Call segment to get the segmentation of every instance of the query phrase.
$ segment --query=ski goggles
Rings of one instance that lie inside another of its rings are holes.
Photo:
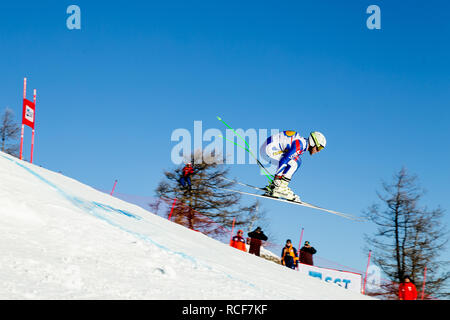
[[[316,147],[317,147],[318,151],[322,150],[325,147],[323,146],[318,142],[317,137],[316,137],[314,132],[311,132],[310,134],[314,142]]]

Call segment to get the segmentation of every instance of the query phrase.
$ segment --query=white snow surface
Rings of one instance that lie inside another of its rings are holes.
[[[238,250],[204,235],[169,221],[137,206],[118,199],[61,174],[22,161],[0,152],[0,299],[158,299],[162,300],[195,299],[219,300],[256,299],[266,300],[295,299],[371,299],[363,295],[353,293],[345,289]]]

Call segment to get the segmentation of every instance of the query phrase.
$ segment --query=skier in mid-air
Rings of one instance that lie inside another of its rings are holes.
[[[266,195],[296,201],[301,201],[299,196],[294,193],[288,186],[291,180],[293,175],[297,170],[301,164],[301,156],[305,151],[309,151],[310,155],[320,152],[326,145],[326,139],[324,135],[317,131],[311,132],[307,139],[303,137],[298,133],[294,131],[283,131],[268,138],[262,147],[262,151],[272,159],[278,161],[278,167],[274,179],[269,185],[265,187]]]
[[[365,220],[348,214],[320,207],[300,200],[300,197],[293,192],[288,186],[291,180],[293,175],[301,164],[300,156],[306,151],[309,151],[310,155],[320,152],[325,147],[327,142],[325,137],[321,132],[313,131],[306,139],[294,131],[284,131],[273,135],[267,139],[261,147],[259,154],[263,157],[268,157],[272,160],[277,161],[278,165],[275,175],[270,174],[264,166],[254,154],[246,140],[218,116],[217,119],[225,125],[231,130],[246,144],[246,147],[232,142],[236,145],[246,150],[249,154],[265,172],[265,174],[271,182],[264,188],[225,178],[222,178],[231,182],[258,190],[264,190],[264,194],[251,193],[246,191],[221,188],[228,191],[257,197],[270,198],[277,201],[294,203],[297,205],[312,208],[323,211],[356,221],[365,221]]]

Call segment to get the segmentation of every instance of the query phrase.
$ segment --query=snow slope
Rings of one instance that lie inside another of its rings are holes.
[[[333,284],[309,277],[271,262],[237,250],[204,235],[168,221],[143,209],[96,190],[75,180],[22,161],[0,152],[0,299],[368,299],[368,297],[350,292]]]

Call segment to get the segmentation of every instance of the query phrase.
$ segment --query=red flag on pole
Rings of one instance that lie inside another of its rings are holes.
[[[21,131],[20,154],[19,156],[22,161],[23,157],[23,149],[24,129],[24,125],[29,126],[32,130],[31,152],[30,157],[30,163],[34,162],[33,161],[34,140],[35,134],[35,123],[36,101],[36,89],[34,89],[33,96],[33,102],[26,99],[26,90],[27,80],[28,79],[24,78],[23,99],[23,103],[22,122]]]
[[[35,103],[26,99],[23,99],[23,111],[22,124],[26,125],[34,129],[35,121]]]

